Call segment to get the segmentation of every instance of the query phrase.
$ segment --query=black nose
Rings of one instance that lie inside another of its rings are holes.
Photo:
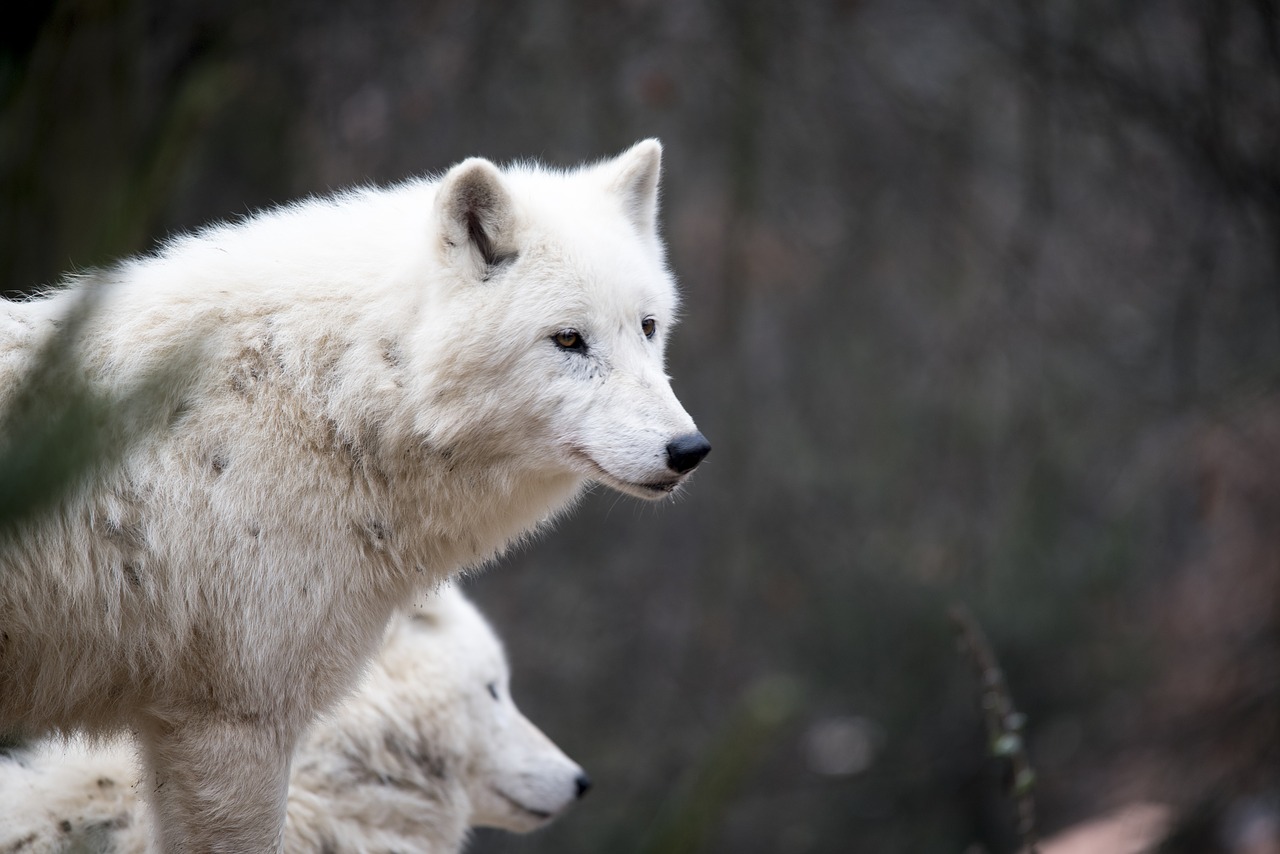
[[[576,798],[582,798],[592,786],[592,782],[588,776],[584,773],[580,773],[576,779]]]
[[[710,451],[711,447],[707,439],[699,432],[695,432],[676,437],[666,447],[669,468],[678,473],[683,474],[695,468]]]

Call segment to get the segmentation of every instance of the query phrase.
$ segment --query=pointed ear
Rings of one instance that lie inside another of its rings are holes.
[[[662,148],[660,141],[651,138],[639,142],[607,164],[614,174],[609,187],[621,197],[626,214],[641,234],[648,235],[655,234],[658,205],[658,194]]]
[[[480,273],[515,254],[514,231],[514,206],[499,169],[491,162],[482,158],[470,158],[448,170],[437,189],[435,205],[441,236],[443,252],[447,255],[470,260]]]

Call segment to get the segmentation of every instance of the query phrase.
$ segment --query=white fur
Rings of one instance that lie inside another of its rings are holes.
[[[663,374],[663,342],[676,317],[676,293],[654,225],[660,146],[650,139],[610,161],[564,173],[526,165],[500,170],[486,160],[466,160],[439,179],[312,200],[199,232],[37,302],[0,304],[0,410],[10,403],[32,354],[89,289],[100,298],[76,340],[83,373],[100,394],[121,395],[158,376],[162,427],[137,438],[120,465],[93,473],[84,486],[0,549],[0,732],[136,730],[155,784],[149,788],[166,851],[274,851],[280,842],[290,752],[301,729],[349,688],[362,663],[373,653],[391,611],[425,586],[485,561],[566,507],[592,479],[646,499],[671,493],[686,476],[668,466],[667,443],[695,429]],[[555,337],[576,329],[587,351],[565,350]]]
[[[578,799],[584,773],[516,709],[508,689],[509,673],[500,643],[479,612],[453,587],[447,587],[391,622],[384,647],[359,691],[306,733],[295,755],[288,799],[284,850],[290,854],[337,852],[452,854],[462,849],[469,826],[492,826],[523,833],[544,825]],[[52,738],[0,762],[0,851],[49,854],[71,850],[140,854],[148,849],[150,819],[142,799],[135,750],[121,739],[95,749],[79,738],[69,745]]]

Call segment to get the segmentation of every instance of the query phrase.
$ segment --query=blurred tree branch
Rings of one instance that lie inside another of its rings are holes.
[[[1005,4],[988,4],[974,15],[976,27],[1031,81],[1043,81],[1049,73],[1058,81],[1053,96],[1101,106],[1110,121],[1130,122],[1162,141],[1215,196],[1257,208],[1271,234],[1280,233],[1280,101],[1280,10],[1274,0],[1239,0],[1228,2],[1176,4],[1164,26],[1184,25],[1173,34],[1151,35],[1141,19],[1143,4],[1084,5],[1069,19],[1047,15],[1038,3],[1021,3],[1011,25]],[[1157,37],[1169,40],[1160,50],[1164,63],[1156,62],[1146,42]],[[1271,240],[1273,264],[1280,269],[1280,240]],[[1280,318],[1280,280],[1274,286],[1275,310]],[[1122,52],[1113,48],[1117,40],[1125,46]]]
[[[1026,854],[1037,854],[1036,806],[1034,798],[1035,774],[1027,754],[1022,733],[1025,727],[1025,717],[1014,707],[1002,670],[991,646],[980,626],[966,606],[956,602],[949,611],[961,650],[972,665],[981,687],[981,702],[991,755],[1007,762],[1010,773],[1009,795],[1016,805],[1018,816],[1018,832]]]

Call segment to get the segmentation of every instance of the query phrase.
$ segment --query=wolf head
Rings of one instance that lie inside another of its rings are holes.
[[[384,666],[399,678],[400,692],[410,699],[414,708],[401,710],[417,716],[419,735],[438,757],[455,757],[453,773],[465,787],[470,807],[469,824],[525,832],[538,828],[563,812],[587,791],[591,783],[585,772],[519,711],[510,694],[510,673],[501,642],[477,609],[454,588],[447,585],[410,610],[390,634],[383,659]],[[400,715],[385,715],[394,722]],[[415,690],[422,698],[412,701]],[[447,758],[441,769],[452,763]]]
[[[657,229],[661,145],[646,139],[614,159],[564,173],[526,164],[501,169],[485,159],[471,158],[448,170],[436,187],[433,222],[437,277],[430,291],[419,350],[431,353],[423,362],[435,407],[423,429],[449,441],[450,424],[465,424],[467,447],[599,482],[640,498],[659,499],[676,489],[711,449],[675,396],[664,368],[665,344],[677,318],[678,297]]]

